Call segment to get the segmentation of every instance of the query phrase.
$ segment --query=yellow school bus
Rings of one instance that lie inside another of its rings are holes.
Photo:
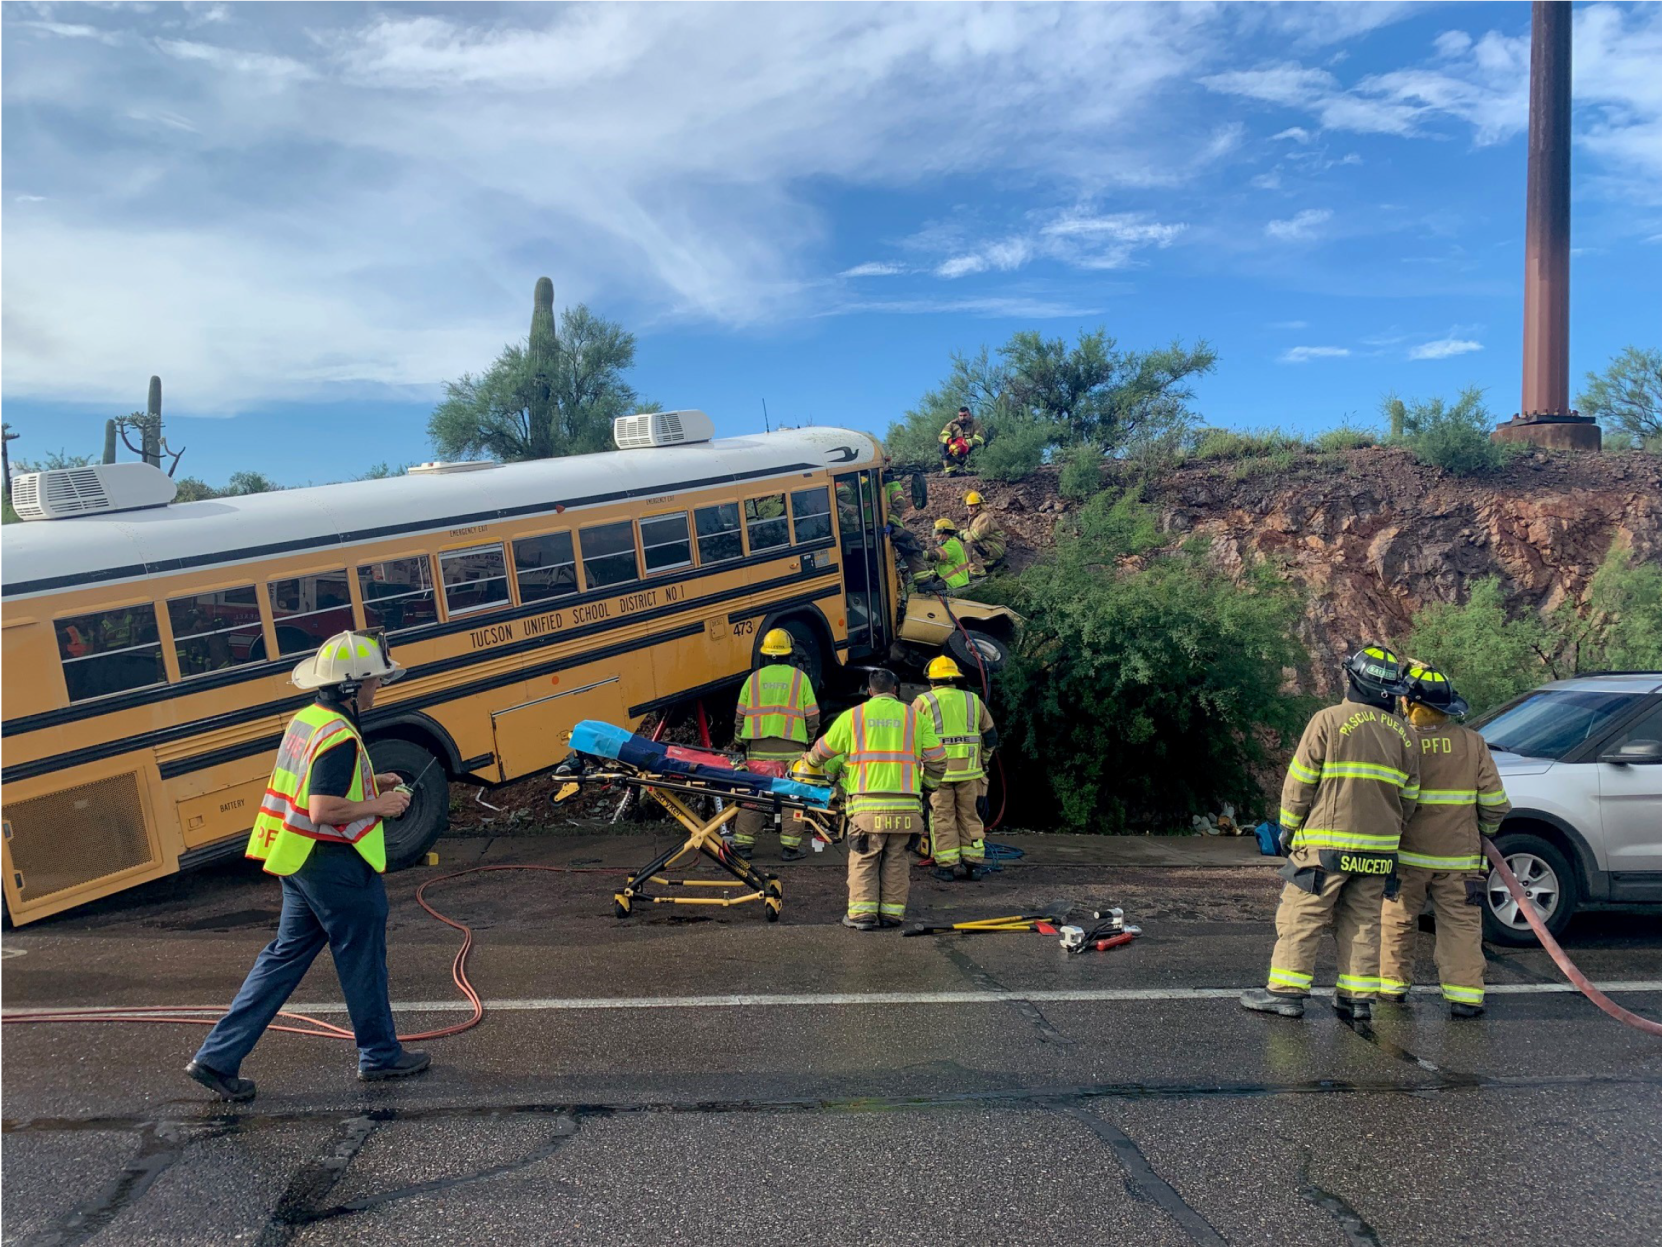
[[[969,637],[994,655],[1017,625],[1010,612],[955,599],[951,610],[921,594],[900,608],[894,561],[884,540],[883,447],[867,434],[825,427],[715,440],[700,412],[635,417],[628,450],[520,464],[428,464],[401,477],[183,504],[153,504],[159,470],[124,463],[18,479],[13,501],[36,521],[8,526],[0,540],[3,744],[4,899],[9,920],[22,923],[242,850],[288,718],[310,698],[289,683],[291,668],[324,638],[347,627],[383,629],[409,676],[387,688],[362,725],[377,768],[417,781],[410,813],[388,827],[389,862],[416,862],[447,825],[452,782],[496,786],[552,767],[565,753],[564,733],[580,718],[627,724],[701,698],[731,697],[768,628],[787,628],[818,688],[845,672]]]

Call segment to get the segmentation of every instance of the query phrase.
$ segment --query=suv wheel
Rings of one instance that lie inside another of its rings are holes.
[[[1537,836],[1519,833],[1503,834],[1495,842],[1524,891],[1536,907],[1548,931],[1555,937],[1560,936],[1572,916],[1579,900],[1576,875],[1558,847]],[[1538,943],[1533,930],[1496,870],[1491,870],[1487,878],[1483,923],[1485,939],[1504,945],[1521,946]]]

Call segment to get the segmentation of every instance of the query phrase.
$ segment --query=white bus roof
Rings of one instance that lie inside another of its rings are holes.
[[[844,465],[867,465],[883,451],[870,434],[835,428],[807,428],[699,443],[505,464],[490,470],[387,478],[169,505],[152,509],[7,525],[0,546],[4,598],[12,600],[93,583],[115,583],[192,568],[262,559],[284,554],[472,525],[564,507],[571,509]]]

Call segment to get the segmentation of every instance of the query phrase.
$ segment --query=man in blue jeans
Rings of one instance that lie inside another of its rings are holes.
[[[386,954],[387,897],[380,876],[386,865],[382,820],[402,816],[411,800],[396,774],[375,774],[358,728],[359,716],[371,707],[379,687],[400,677],[405,669],[392,660],[380,633],[345,632],[333,637],[294,670],[292,681],[299,688],[317,690],[317,700],[289,723],[246,853],[281,879],[283,902],[277,937],[262,950],[225,1017],[214,1026],[185,1072],[227,1100],[248,1101],[256,1095],[254,1081],[239,1077],[240,1066],[326,945],[330,948],[351,1019],[359,1054],[358,1078],[367,1082],[417,1074],[429,1068],[428,1054],[404,1050],[396,1035],[389,999]]]

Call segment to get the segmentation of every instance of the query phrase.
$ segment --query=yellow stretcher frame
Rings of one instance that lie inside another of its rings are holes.
[[[724,908],[761,901],[767,922],[778,922],[783,906],[783,888],[777,877],[758,871],[723,839],[719,830],[734,818],[743,804],[771,806],[775,827],[780,825],[786,808],[833,821],[830,812],[789,797],[771,793],[742,793],[714,787],[694,778],[663,778],[647,773],[605,769],[573,776],[556,797],[558,803],[584,783],[621,784],[642,790],[661,804],[689,832],[686,841],[667,850],[632,875],[621,890],[614,894],[614,915],[621,920],[630,916],[636,903],[718,906]],[[733,879],[671,878],[659,873],[704,857],[728,873]],[[648,884],[663,888],[734,888],[735,879],[748,890],[737,896],[684,896],[656,894],[648,890]],[[724,808],[712,818],[702,820],[682,798],[701,795],[721,797]],[[816,829],[825,825],[812,816],[807,821]]]

